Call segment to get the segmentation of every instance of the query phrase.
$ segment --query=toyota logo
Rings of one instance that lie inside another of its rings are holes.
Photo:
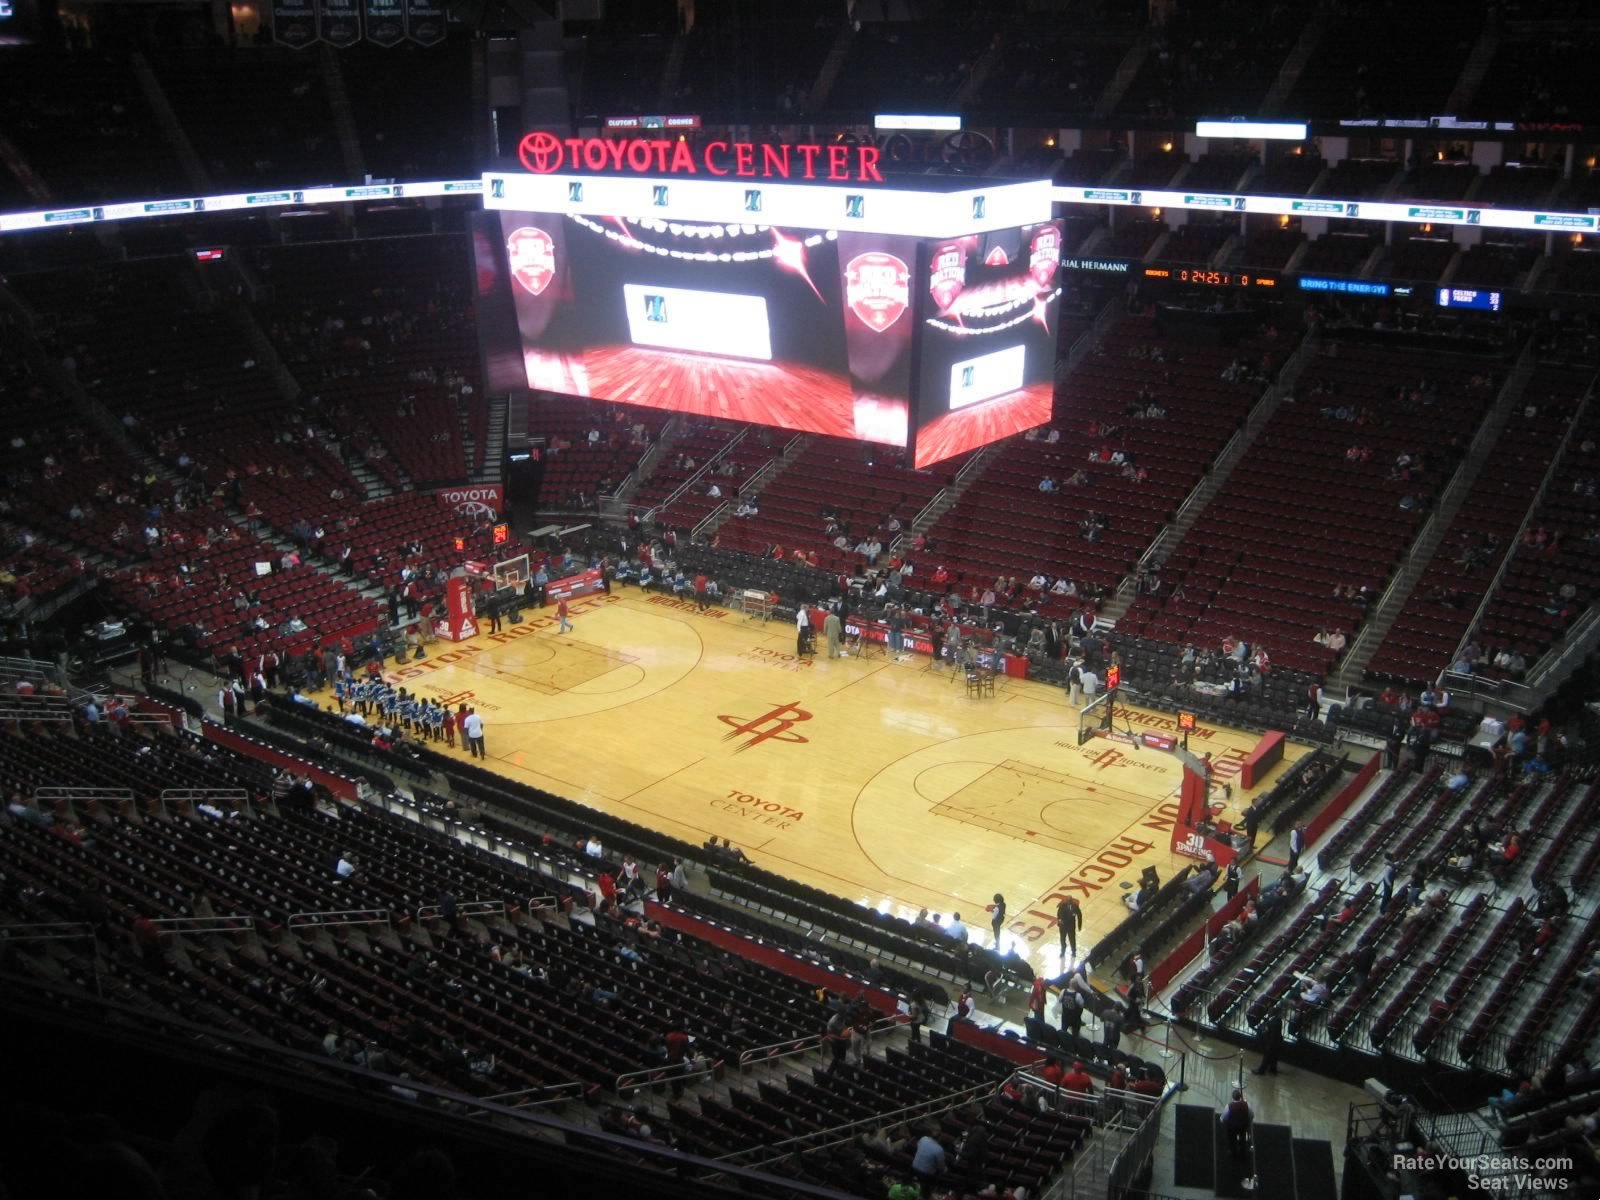
[[[549,174],[561,168],[564,158],[564,150],[561,140],[553,134],[543,131],[537,131],[525,135],[519,145],[519,158],[526,169],[532,173]]]
[[[495,509],[481,501],[469,500],[456,504],[456,511],[463,516],[470,518],[486,518],[492,520],[498,516]]]

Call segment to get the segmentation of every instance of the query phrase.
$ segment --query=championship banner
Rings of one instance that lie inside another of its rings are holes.
[[[435,622],[435,632],[438,637],[453,641],[463,641],[476,635],[478,631],[471,594],[471,582],[465,575],[456,575],[448,580],[446,592],[446,615]]]
[[[404,0],[362,0],[366,40],[385,49],[399,44],[405,38],[405,15]]]
[[[484,517],[495,521],[505,509],[505,485],[498,483],[448,487],[436,490],[434,494],[444,505],[467,517]]]
[[[273,0],[273,37],[277,43],[295,49],[305,49],[319,41],[318,29],[321,0]]]
[[[361,39],[360,5],[357,0],[320,0],[321,11],[319,25],[322,40],[337,49],[347,48]]]
[[[445,10],[440,0],[405,0],[406,16],[405,25],[407,38],[418,45],[431,46],[442,43],[446,36]]]
[[[591,568],[573,576],[550,582],[545,589],[546,603],[554,603],[564,599],[572,599],[596,593],[604,590],[603,572],[597,568]]]

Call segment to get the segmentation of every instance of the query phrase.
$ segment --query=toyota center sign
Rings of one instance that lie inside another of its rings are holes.
[[[714,140],[693,148],[687,142],[667,139],[561,137],[542,131],[526,134],[519,145],[519,159],[528,171],[537,174],[564,172],[612,172],[645,175],[674,175],[848,183],[882,183],[879,148],[870,145],[768,144]]]

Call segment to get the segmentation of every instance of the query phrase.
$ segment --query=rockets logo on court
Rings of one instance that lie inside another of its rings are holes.
[[[881,334],[894,325],[909,307],[910,270],[905,262],[889,253],[874,251],[861,254],[851,259],[845,269],[847,303],[853,313],[872,331]]]
[[[740,753],[769,740],[800,744],[807,743],[809,739],[792,731],[794,724],[813,719],[813,714],[798,707],[797,701],[775,707],[765,714],[749,720],[731,715],[719,715],[717,720],[733,728],[721,740],[728,741],[746,734],[751,740],[736,748],[735,753]]]
[[[1054,226],[1045,226],[1036,231],[1031,242],[1029,265],[1029,273],[1041,290],[1046,290],[1054,286],[1061,260],[1061,231]]]
[[[929,292],[941,313],[947,311],[964,290],[966,281],[966,251],[959,243],[944,243],[934,252],[930,269]]]
[[[556,269],[554,243],[549,234],[539,228],[524,226],[513,231],[507,239],[511,273],[516,282],[532,295],[538,296],[547,288],[554,277]]]

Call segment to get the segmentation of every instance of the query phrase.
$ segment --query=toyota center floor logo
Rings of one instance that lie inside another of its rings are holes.
[[[559,170],[564,163],[564,149],[561,139],[549,132],[537,131],[523,137],[519,146],[519,157],[526,170],[534,173],[547,174]]]

